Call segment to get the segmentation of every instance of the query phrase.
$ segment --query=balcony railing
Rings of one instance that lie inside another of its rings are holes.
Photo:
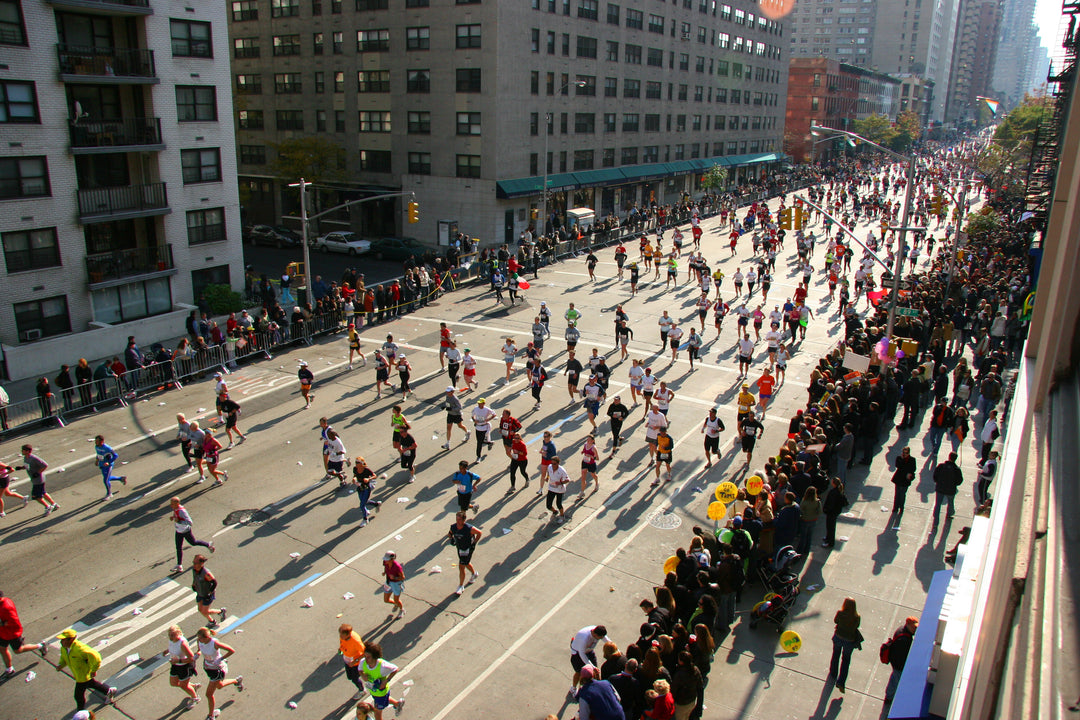
[[[162,145],[160,118],[135,118],[115,121],[80,121],[69,129],[73,148],[110,148],[126,146]]]
[[[120,250],[85,256],[88,279],[90,285],[171,270],[175,269],[171,245]]]
[[[57,50],[61,75],[130,78],[155,78],[155,69],[153,51],[148,49],[134,49],[77,45],[58,43]]]
[[[87,12],[102,14],[139,14],[143,15],[152,13],[149,0],[47,0],[54,6],[75,8]]]
[[[85,220],[97,218],[108,219],[112,216],[126,214],[132,215],[147,211],[167,209],[168,205],[165,182],[129,186],[82,189],[77,191],[80,220]]]

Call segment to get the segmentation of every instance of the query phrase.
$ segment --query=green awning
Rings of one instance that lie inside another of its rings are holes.
[[[548,175],[548,189],[553,190],[570,190],[588,187],[611,186],[655,180],[689,174],[698,174],[703,170],[716,165],[729,165],[728,158],[716,157],[717,158],[685,160],[666,163],[657,163],[554,174]],[[496,181],[496,193],[498,198],[503,199],[540,195],[544,180],[543,176],[536,176]]]
[[[620,184],[626,181],[625,175],[618,168],[603,168],[601,169],[575,172],[571,174],[577,179],[577,187],[582,188],[606,185]]]
[[[722,158],[729,166],[734,167],[746,166],[780,161],[783,157],[776,153],[754,153],[731,156],[726,156]]]

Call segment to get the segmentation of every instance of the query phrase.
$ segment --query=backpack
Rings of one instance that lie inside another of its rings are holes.
[[[736,588],[742,588],[746,581],[745,563],[743,562],[744,558],[740,557],[736,558],[731,556],[728,560],[732,568],[733,582]]]
[[[896,637],[894,637],[881,644],[879,651],[879,658],[881,663],[887,665],[890,663],[889,657],[891,646]]]
[[[749,558],[752,548],[752,541],[745,530],[732,530],[731,546],[734,553],[745,559]]]

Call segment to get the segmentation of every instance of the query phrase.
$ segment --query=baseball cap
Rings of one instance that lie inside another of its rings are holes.
[[[217,373],[214,373],[213,377],[216,378],[220,379],[222,376],[223,375],[219,372],[215,372]]]
[[[64,629],[60,634],[55,637],[58,639],[73,639],[77,637],[77,631],[72,628]]]
[[[596,670],[595,666],[589,665],[585,665],[580,672],[580,676],[581,680],[586,681],[590,681],[594,679]]]
[[[299,366],[307,366],[308,364],[306,361],[301,359],[301,360],[298,361]]]
[[[455,388],[452,386],[447,386],[445,390],[445,392],[450,393],[455,391]]]
[[[91,720],[91,716],[90,711],[86,710],[80,710],[73,715],[72,720]]]
[[[386,552],[383,557],[383,561],[385,562],[396,559],[396,553],[392,550]]]
[[[732,521],[734,527],[735,526],[741,526],[743,522],[743,518],[740,516],[735,516]]]
[[[540,304],[542,306],[546,306],[546,301],[541,301]]]
[[[478,404],[482,404],[486,402],[486,399],[484,398],[480,398],[477,400]]]

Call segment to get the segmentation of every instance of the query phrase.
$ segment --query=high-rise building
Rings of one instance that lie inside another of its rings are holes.
[[[903,74],[916,74],[933,81],[938,90],[933,97],[930,116],[933,121],[943,121],[952,67],[953,49],[961,0],[889,0],[877,3],[876,24],[873,43],[871,64],[874,69],[894,75]]]
[[[549,213],[559,217],[569,208],[587,206],[600,216],[694,192],[703,169],[715,164],[729,166],[733,179],[753,177],[780,160],[787,75],[785,26],[759,15],[752,0],[685,0],[676,4],[587,0],[536,0],[512,3],[489,0],[235,0],[229,4],[241,177],[251,221],[271,221],[292,211],[294,199],[273,171],[275,146],[290,138],[319,135],[339,147],[343,171],[324,207],[344,200],[395,192],[414,192],[420,207],[418,225],[405,224],[405,202],[358,204],[349,221],[363,235],[404,233],[432,244],[456,224],[485,243],[512,241],[544,215],[541,191],[547,179]]]
[[[955,40],[945,116],[945,122],[952,123],[976,119],[981,102],[976,98],[992,96],[991,80],[997,52],[1000,27],[1001,0],[963,0]]]
[[[814,2],[803,0],[795,3],[793,10],[786,20],[792,57],[824,57],[862,67],[870,67],[878,3],[874,0],[818,0]]]
[[[5,297],[0,309],[0,338],[7,377],[22,378],[82,357],[91,359],[123,351],[127,335],[155,339],[182,334],[185,317],[207,284],[242,284],[242,259],[225,6],[221,3],[168,0],[0,0],[0,140],[7,149],[0,161],[0,235],[4,253]]]
[[[1037,29],[1033,22],[1036,0],[1004,0],[1003,4],[998,48],[991,85],[995,96],[1002,104],[999,113],[1003,113],[1020,103],[1025,93],[1037,84],[1045,83],[1045,73],[1038,82],[1033,80],[1036,48],[1040,46]]]

